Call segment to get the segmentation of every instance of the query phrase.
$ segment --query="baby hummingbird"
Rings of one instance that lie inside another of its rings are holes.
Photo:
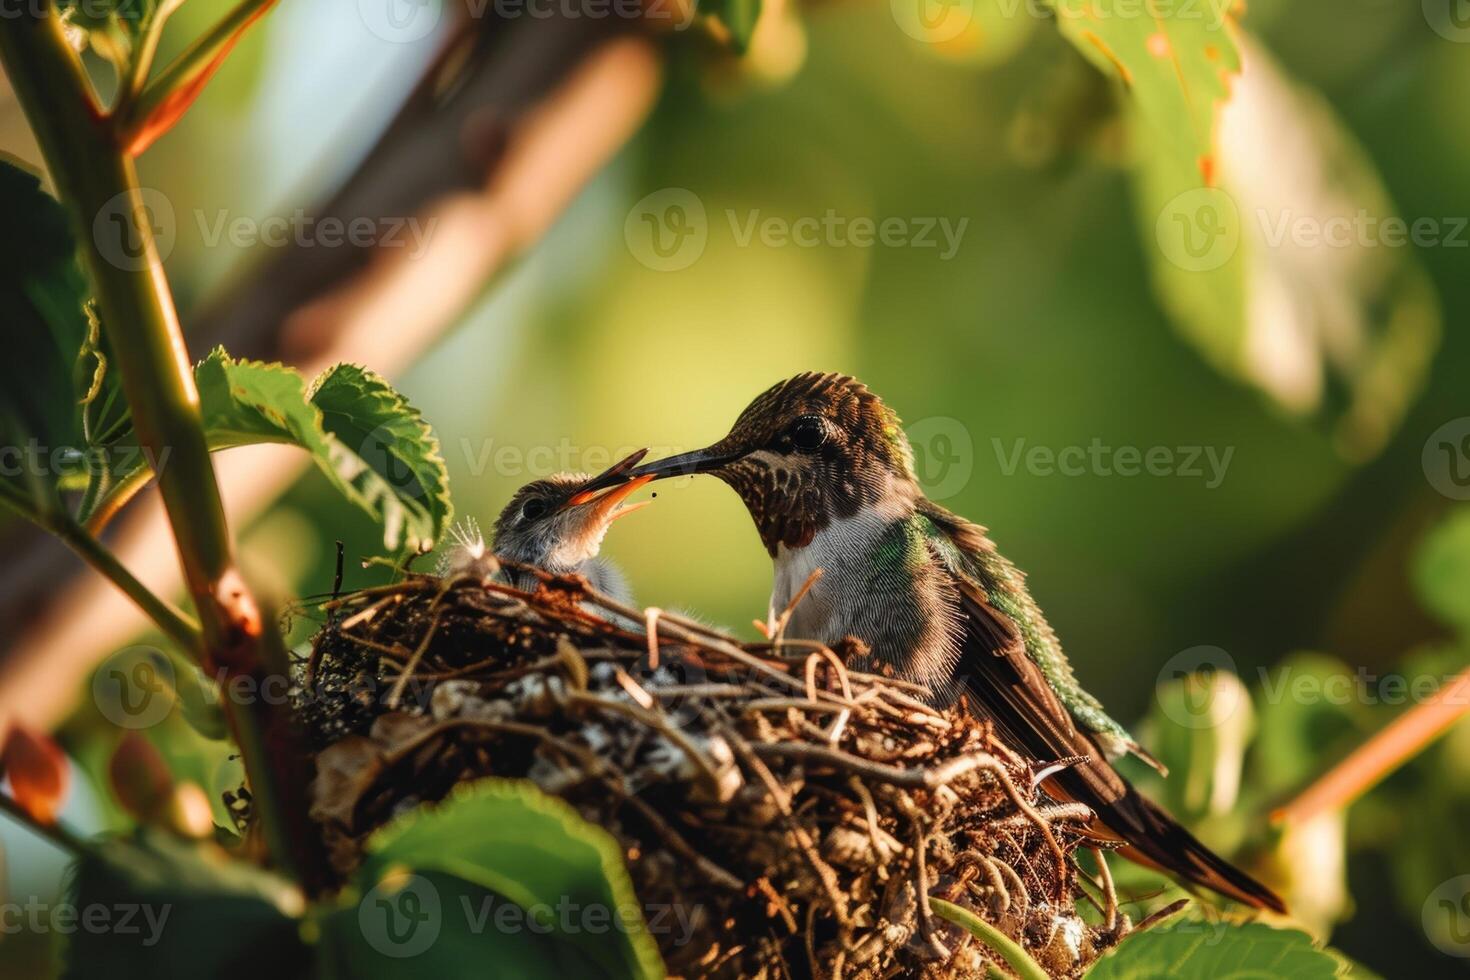
[[[530,589],[535,583],[531,573],[500,568],[497,558],[534,566],[554,574],[581,574],[597,590],[623,603],[631,602],[631,592],[623,575],[610,561],[598,557],[601,543],[613,521],[644,507],[652,501],[625,503],[626,498],[653,478],[649,475],[628,480],[626,475],[648,452],[640,449],[594,477],[583,473],[560,473],[526,484],[515,493],[496,520],[488,547],[472,519],[453,529],[454,543],[445,553],[438,568],[442,576],[479,573],[495,576],[519,588]],[[611,489],[598,489],[617,482]]]

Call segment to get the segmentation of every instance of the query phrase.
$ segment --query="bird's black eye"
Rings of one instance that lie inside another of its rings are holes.
[[[533,520],[543,515],[547,509],[547,503],[543,498],[532,497],[525,502],[522,507],[521,514],[522,518],[526,520]]]
[[[819,416],[811,415],[799,417],[791,426],[789,432],[793,445],[799,450],[806,452],[812,452],[821,447],[827,438],[827,428],[823,420]]]

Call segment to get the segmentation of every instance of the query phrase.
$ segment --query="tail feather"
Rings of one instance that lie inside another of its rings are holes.
[[[1092,808],[1097,817],[1088,833],[1096,839],[1123,844],[1118,851],[1125,858],[1219,893],[1244,904],[1285,914],[1287,909],[1282,899],[1271,890],[1208,848],[1162,808],[1128,786],[1121,795],[1106,801],[1087,791],[1084,783],[1066,779],[1064,774],[1046,784],[1049,793],[1084,803]]]

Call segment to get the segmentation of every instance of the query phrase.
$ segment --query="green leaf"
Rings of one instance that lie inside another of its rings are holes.
[[[417,410],[381,377],[356,365],[342,364],[326,370],[313,385],[310,400],[321,411],[323,428],[336,440],[333,456],[338,469],[374,511],[380,513],[391,537],[400,526],[406,530],[409,541],[431,545],[438,540],[452,515],[447,472],[436,436]],[[360,462],[367,466],[351,475]]]
[[[366,859],[357,879],[362,893],[380,892],[406,872],[446,874],[494,893],[524,911],[519,932],[552,935],[575,947],[603,976],[653,978],[664,976],[661,960],[626,872],[618,845],[606,832],[583,821],[571,807],[523,782],[488,780],[460,787],[445,801],[413,811],[375,834],[368,842]],[[452,910],[441,907],[444,924],[455,934],[455,943],[471,941],[458,934],[461,928],[474,932],[461,902]],[[490,915],[482,938],[490,942],[503,938]]]
[[[1167,925],[1133,934],[1097,962],[1085,975],[1088,980],[1261,980],[1280,977],[1295,980],[1321,980],[1350,975],[1345,962],[1315,945],[1307,934],[1298,930],[1279,930],[1257,923],[1236,926],[1188,919],[1176,925]]]
[[[212,450],[265,442],[284,442],[302,446],[317,456],[325,456],[328,451],[319,413],[306,401],[305,384],[298,372],[281,364],[233,359],[221,348],[217,348],[194,368],[202,418]]]
[[[307,450],[324,474],[345,497],[379,520],[384,528],[384,547],[388,550],[432,546],[452,516],[447,472],[435,437],[416,409],[379,377],[352,365],[327,370],[309,392],[299,372],[280,364],[235,359],[216,348],[195,369],[201,413],[210,449],[215,450],[268,442],[291,444]],[[144,463],[138,453],[131,470],[118,478],[135,475]]]
[[[531,929],[519,908],[490,890],[453,875],[432,871],[412,873],[402,870],[389,875],[352,904],[335,912],[323,921],[317,977],[347,980],[370,977],[380,980],[420,980],[425,977],[455,977],[482,973],[470,964],[494,965],[485,974],[522,980],[564,980],[575,977],[610,975],[583,954],[579,945],[538,925]]]
[[[1230,102],[1219,114],[1216,149],[1207,154],[1196,118],[1190,142],[1151,123],[1141,101],[1135,112],[1135,182],[1141,236],[1147,247],[1155,290],[1177,328],[1216,369],[1260,391],[1280,408],[1319,423],[1341,455],[1357,462],[1379,451],[1424,383],[1439,338],[1441,317],[1432,287],[1409,244],[1407,223],[1402,222],[1371,161],[1321,95],[1292,80],[1259,42],[1242,33],[1235,42],[1247,68],[1232,81]],[[1269,165],[1260,152],[1272,146]]]
[[[1454,511],[1428,535],[1414,556],[1412,571],[1417,590],[1426,607],[1470,637],[1470,508],[1462,507]]]
[[[310,954],[299,938],[296,913],[303,904],[300,894],[278,877],[234,858],[214,844],[184,841],[166,832],[145,830],[133,838],[108,841],[82,857],[75,869],[70,902],[76,913],[67,944],[65,975],[69,978],[107,977],[111,980],[190,980],[197,977],[241,978],[265,976],[282,979],[305,976]]]
[[[731,46],[738,54],[747,51],[755,30],[762,8],[762,0],[708,0],[700,6],[701,12],[713,17],[726,27],[730,35]]]
[[[85,481],[88,460],[81,402],[88,394],[103,395],[96,357],[82,353],[96,337],[95,323],[88,315],[89,287],[76,257],[76,245],[63,207],[42,189],[38,176],[0,159],[0,208],[7,216],[11,232],[0,237],[0,308],[5,312],[7,349],[0,361],[0,448],[9,462],[2,479],[31,500],[36,513],[58,507],[57,487],[65,483]],[[109,384],[105,397],[114,399],[115,391]]]
[[[1137,120],[1152,135],[1150,142],[1176,162],[1193,169],[1203,183],[1210,184],[1215,165],[1215,128],[1220,105],[1228,97],[1230,77],[1240,72],[1240,57],[1232,34],[1237,0],[1204,0],[1198,4],[1168,3],[1155,0],[1055,0],[1059,30],[1099,69],[1122,82],[1137,110]]]

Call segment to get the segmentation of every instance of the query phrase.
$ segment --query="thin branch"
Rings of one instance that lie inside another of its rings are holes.
[[[90,852],[91,848],[87,841],[59,821],[48,823],[38,821],[12,798],[0,792],[0,811],[36,834],[45,838],[58,847],[76,856],[82,855]]]
[[[198,623],[172,603],[158,596],[141,583],[108,549],[74,522],[67,521],[52,529],[63,542],[128,596],[158,627],[161,631],[191,655],[199,656],[203,649],[203,636]]]
[[[1470,667],[1430,698],[1406,711],[1313,783],[1290,803],[1271,814],[1272,823],[1306,824],[1320,814],[1345,808],[1371,789],[1394,771],[1420,753],[1470,710]]]
[[[182,6],[183,0],[165,0],[155,10],[144,28],[130,66],[130,70],[124,84],[120,86],[118,98],[112,110],[113,117],[126,117],[132,103],[142,92],[149,76],[167,20]]]
[[[140,492],[153,480],[154,474],[151,468],[144,467],[133,471],[119,483],[109,489],[98,504],[86,516],[85,529],[94,536],[100,535],[115,516]]]
[[[196,40],[172,62],[125,107],[125,112],[116,119],[118,141],[132,157],[139,155],[180,118],[198,96],[245,30],[270,10],[277,0],[242,0],[224,18]]]

